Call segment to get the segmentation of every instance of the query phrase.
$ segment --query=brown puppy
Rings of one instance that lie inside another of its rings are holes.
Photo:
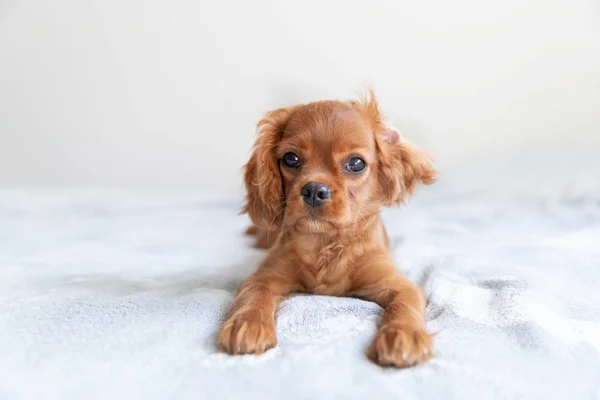
[[[385,308],[378,332],[367,354],[375,362],[384,366],[408,367],[427,360],[433,353],[431,336],[425,330],[425,300],[419,289],[400,274],[392,263],[388,247],[388,238],[380,216],[380,207],[398,204],[411,194],[418,183],[432,184],[435,172],[426,153],[414,145],[402,139],[396,130],[383,122],[375,97],[371,91],[362,102],[323,101],[280,109],[267,113],[258,124],[258,137],[245,171],[247,202],[244,208],[255,225],[247,233],[257,234],[257,246],[271,249],[255,274],[242,284],[218,336],[219,348],[231,354],[261,353],[276,345],[275,316],[280,301],[293,291],[336,296],[354,296],[375,302]]]

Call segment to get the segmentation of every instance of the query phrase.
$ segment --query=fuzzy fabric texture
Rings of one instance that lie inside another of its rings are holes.
[[[484,399],[489,398],[600,399],[600,192],[585,179],[580,182],[570,176],[565,180],[548,180],[551,190],[531,196],[531,191],[518,189],[456,191],[454,186],[442,183],[420,193],[409,206],[383,212],[398,267],[423,287],[428,297],[428,329],[435,333],[436,358],[421,367],[403,370],[383,369],[370,363],[364,354],[375,333],[382,309],[377,305],[356,299],[298,295],[283,302],[277,321],[278,346],[262,356],[228,356],[216,350],[215,339],[226,308],[231,304],[237,285],[255,269],[265,253],[251,248],[251,239],[242,235],[248,219],[238,216],[240,199],[207,199],[201,194],[175,195],[76,190],[4,190],[0,192],[0,399],[9,399],[365,399]]]

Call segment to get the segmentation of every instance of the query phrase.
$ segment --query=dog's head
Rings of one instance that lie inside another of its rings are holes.
[[[376,100],[371,90],[362,102],[323,101],[283,108],[267,113],[258,123],[258,134],[251,157],[245,168],[245,181],[247,192],[247,203],[243,209],[259,227],[270,229],[281,226],[292,232],[333,235],[353,227],[378,210],[380,206],[399,204],[412,193],[418,183],[432,184],[435,179],[435,171],[426,152],[401,137],[397,130],[383,121]]]

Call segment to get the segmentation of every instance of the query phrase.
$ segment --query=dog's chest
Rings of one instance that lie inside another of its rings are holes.
[[[350,289],[350,270],[348,252],[347,248],[338,244],[333,244],[317,249],[313,248],[298,249],[303,251],[298,251],[297,255],[303,265],[301,269],[301,280],[304,287],[307,292],[323,295],[328,295],[337,296],[345,294]]]

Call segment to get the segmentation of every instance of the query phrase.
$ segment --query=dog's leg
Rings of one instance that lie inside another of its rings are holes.
[[[354,295],[370,300],[382,306],[384,310],[378,331],[367,353],[370,359],[381,366],[409,367],[424,362],[433,356],[433,347],[432,338],[425,328],[425,299],[419,288],[401,275],[390,262],[375,256],[376,265],[364,265],[357,271]]]
[[[248,280],[241,285],[237,295],[218,336],[218,345],[220,349],[230,354],[260,354],[275,346],[277,342],[275,330],[275,316],[280,302],[284,296],[297,289],[296,285],[285,274],[273,273],[269,268],[275,261],[270,255],[260,269]]]
[[[267,230],[259,228],[255,225],[251,225],[246,229],[245,234],[251,236],[255,236],[255,247],[259,249],[267,249],[271,248],[274,244],[276,240],[279,233],[277,230]]]
[[[259,228],[255,225],[249,225],[245,232],[246,235],[252,236],[256,235],[259,231]]]

